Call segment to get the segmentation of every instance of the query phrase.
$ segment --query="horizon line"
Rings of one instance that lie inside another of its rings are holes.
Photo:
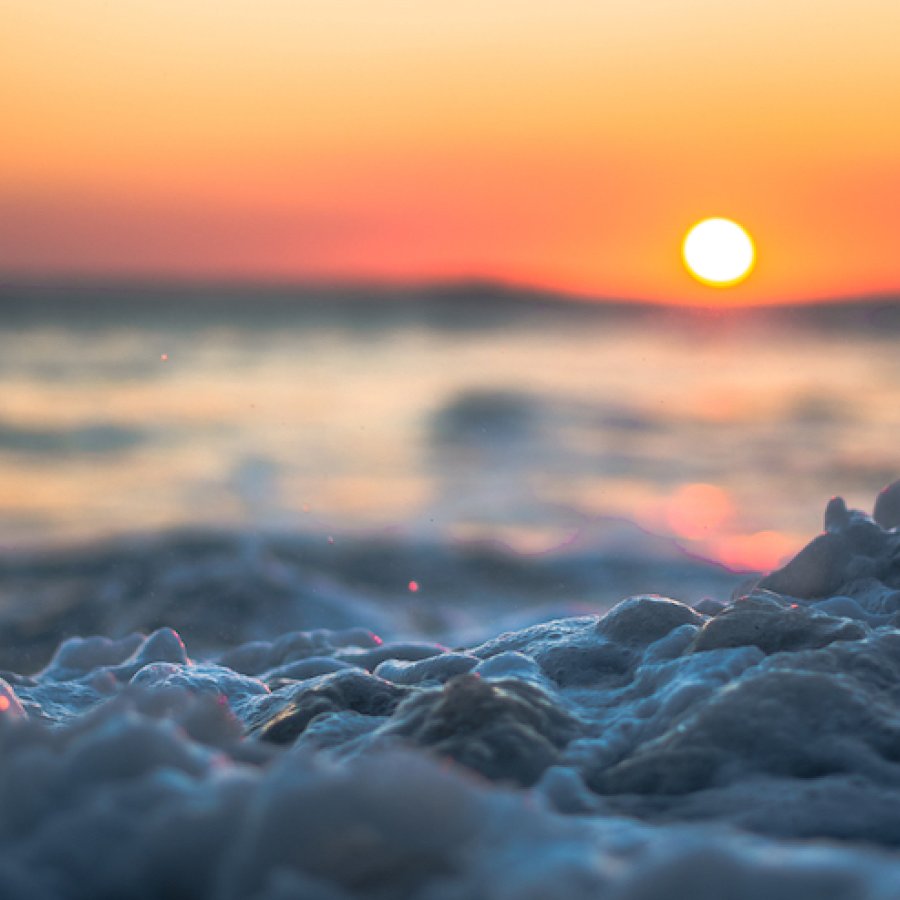
[[[843,294],[747,300],[728,296],[728,288],[709,288],[711,295],[709,301],[693,299],[664,299],[633,295],[613,295],[473,274],[392,279],[361,276],[326,277],[322,276],[297,277],[169,273],[117,273],[61,272],[43,273],[0,270],[0,292],[11,290],[117,290],[121,289],[173,291],[225,290],[230,291],[255,290],[273,293],[320,291],[355,294],[392,292],[411,297],[417,292],[436,293],[447,291],[463,293],[487,292],[530,300],[544,300],[582,305],[706,309],[722,311],[895,302],[900,300],[900,288]]]

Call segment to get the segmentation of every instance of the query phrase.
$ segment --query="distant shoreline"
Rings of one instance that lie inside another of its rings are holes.
[[[355,324],[361,327],[419,325],[441,329],[499,324],[555,321],[559,324],[604,320],[658,324],[716,320],[756,322],[826,330],[847,329],[875,332],[900,330],[900,297],[891,294],[836,298],[765,305],[703,306],[584,296],[479,280],[394,284],[355,282],[276,284],[250,281],[54,278],[0,277],[0,315],[4,325],[46,321],[97,320],[140,323],[147,312],[157,317],[236,323],[295,320],[300,324]]]

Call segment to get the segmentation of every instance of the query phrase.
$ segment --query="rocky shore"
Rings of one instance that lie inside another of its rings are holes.
[[[690,605],[658,595],[630,596],[605,613],[546,620],[463,646],[446,646],[431,640],[389,640],[348,620],[366,608],[343,599],[333,627],[294,631],[195,656],[170,626],[144,634],[68,638],[38,673],[3,671],[0,690],[0,896],[14,898],[406,898],[607,897],[619,900],[758,898],[850,900],[900,897],[900,481],[879,494],[872,517],[833,498],[827,505],[824,530],[789,562],[732,597],[708,597]]]

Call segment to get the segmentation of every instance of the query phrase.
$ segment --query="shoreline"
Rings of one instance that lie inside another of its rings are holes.
[[[237,640],[229,650],[197,656],[169,626],[121,637],[70,637],[34,676],[5,671],[0,682],[0,827],[9,837],[0,854],[0,894],[11,897],[164,897],[179,891],[210,898],[434,898],[552,896],[655,900],[687,895],[704,900],[720,897],[723,882],[745,897],[789,896],[802,900],[881,900],[899,891],[900,719],[896,690],[900,671],[900,481],[878,496],[876,520],[833,499],[826,510],[825,530],[790,561],[734,600],[706,598],[693,606],[655,594],[626,598],[606,613],[542,620],[452,649],[433,640],[384,638],[358,623]],[[184,607],[192,605],[182,562],[170,559],[169,575]],[[328,606],[337,600],[320,580],[309,596]],[[266,560],[273,595],[284,571]],[[225,569],[217,585],[223,591],[239,572]],[[268,609],[248,610],[265,629]],[[341,595],[348,616],[361,612]]]

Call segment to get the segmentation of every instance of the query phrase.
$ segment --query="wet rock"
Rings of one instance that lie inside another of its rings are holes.
[[[805,606],[787,604],[779,599],[762,595],[752,595],[741,599],[707,622],[697,635],[690,648],[694,652],[741,646],[756,646],[766,654],[823,647],[835,641],[864,639],[869,631],[862,623],[817,612]]]
[[[847,569],[852,558],[852,552],[843,535],[827,532],[816,537],[783,567],[764,577],[759,583],[760,588],[797,598],[806,599],[824,598],[838,593],[847,576]]]
[[[478,658],[466,653],[449,652],[412,662],[393,659],[389,659],[379,664],[375,670],[374,674],[397,684],[412,685],[427,683],[443,683],[455,676],[471,671],[479,662]]]
[[[596,637],[592,640],[573,641],[543,649],[535,658],[544,674],[561,687],[620,684],[626,681],[632,670],[636,657],[634,652],[621,644]]]
[[[616,605],[598,622],[597,631],[609,638],[624,644],[646,645],[660,639],[676,628],[686,624],[701,626],[704,620],[701,614],[684,604],[674,600],[654,595],[631,597]]]
[[[545,770],[556,762],[560,750],[580,732],[576,720],[539,688],[521,681],[488,681],[471,674],[454,677],[441,690],[423,692],[407,700],[398,708],[392,721],[381,731],[386,735],[396,735],[448,757],[492,780],[510,781],[525,786],[533,785]]]
[[[884,529],[893,529],[900,526],[900,478],[883,489],[877,496],[874,509],[874,520]]]
[[[139,669],[130,680],[131,685],[147,689],[179,689],[193,693],[224,697],[233,702],[249,696],[268,694],[270,689],[262,682],[255,678],[238,674],[229,669],[211,664],[197,664],[193,665],[165,662],[151,662]]]
[[[123,663],[146,646],[146,639],[141,635],[136,633],[119,640],[113,640],[100,636],[69,638],[61,643],[50,662],[42,673],[43,677],[61,681],[81,677],[97,666],[111,666]]]
[[[887,538],[882,528],[868,515],[862,511],[847,508],[843,498],[835,497],[827,505],[824,519],[826,532],[842,536],[853,553],[868,556],[876,556],[882,553],[887,545]]]
[[[220,664],[245,674],[255,675],[310,658],[322,658],[331,656],[337,649],[355,648],[368,649],[380,646],[381,640],[368,629],[346,629],[338,631],[326,629],[316,629],[311,631],[296,631],[283,634],[274,642],[255,641],[244,643],[225,652],[217,659]]]
[[[712,598],[706,597],[695,603],[693,608],[702,615],[707,616],[716,616],[726,608],[727,604],[723,601]]]
[[[330,657],[310,657],[277,667],[265,673],[265,681],[271,685],[273,682],[285,683],[289,681],[302,681],[315,677],[353,667],[350,663]]]
[[[347,710],[369,716],[390,716],[409,690],[377,677],[352,668],[327,675],[308,685],[302,683],[283,706],[275,712],[252,724],[249,732],[261,740],[277,744],[289,744],[294,742],[316,716]]]
[[[835,533],[840,532],[846,528],[850,521],[850,514],[845,502],[842,497],[835,496],[827,503],[824,519],[824,526],[826,531],[830,533]]]
[[[759,668],[717,693],[713,699],[626,760],[606,770],[587,773],[588,785],[600,794],[685,794],[746,779],[753,772],[780,778],[812,779],[852,772],[895,781],[890,761],[895,760],[900,740],[900,723],[889,711],[889,707],[855,679],[834,679],[830,673]]]
[[[344,660],[362,668],[373,671],[381,664],[388,660],[396,660],[414,662],[436,657],[445,652],[446,648],[438,644],[419,642],[398,642],[382,644],[368,649],[349,648],[340,650],[336,654],[336,658]]]
[[[895,532],[888,530],[900,522],[900,480],[884,489],[877,499],[874,519],[860,510],[849,509],[841,497],[832,497],[826,508],[824,522],[826,531],[815,538],[784,566],[764,577],[759,583],[759,587],[792,597],[811,600],[836,595],[851,582],[875,578],[890,587],[900,576],[900,542]]]
[[[469,650],[471,654],[481,659],[487,659],[500,653],[513,652],[522,652],[537,659],[543,651],[549,648],[586,639],[597,641],[597,625],[600,620],[598,615],[557,618],[514,631],[504,633]]]

